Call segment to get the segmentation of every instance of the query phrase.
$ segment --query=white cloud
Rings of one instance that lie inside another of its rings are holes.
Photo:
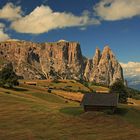
[[[89,17],[89,13],[85,12],[80,16],[76,16],[71,13],[61,12],[54,12],[50,7],[41,5],[43,6],[37,7],[30,13],[30,14],[15,21],[11,23],[11,28],[17,31],[17,32],[24,33],[40,34],[41,33],[47,32],[54,29],[59,29],[67,27],[80,26],[80,27],[95,24],[99,24],[101,23],[97,20]]]
[[[82,31],[86,30],[86,27],[81,27],[80,30]]]
[[[124,75],[127,77],[130,77],[140,75],[140,62],[130,62],[126,63],[120,63],[124,71]]]
[[[0,41],[4,41],[10,38],[11,37],[7,36],[9,35],[4,32],[5,25],[2,23],[0,23]]]
[[[43,3],[44,4],[45,4],[49,1],[48,0],[44,0]]]
[[[21,18],[22,12],[21,7],[20,6],[16,6],[11,3],[7,3],[1,10],[0,8],[0,19],[15,20],[19,18]]]
[[[140,0],[102,0],[94,6],[94,10],[97,16],[98,16],[102,19],[105,20],[109,20],[111,21],[124,19],[129,18],[131,18],[135,16],[140,16]]]

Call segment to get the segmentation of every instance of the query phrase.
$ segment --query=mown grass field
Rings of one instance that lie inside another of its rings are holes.
[[[51,80],[21,80],[20,83],[32,82],[36,82],[37,84],[37,86],[48,88],[58,89],[60,90],[71,91],[76,92],[80,91],[87,92],[91,92],[90,89],[86,87],[82,84],[74,80],[60,80],[56,82]]]
[[[117,111],[114,115],[110,115],[106,113],[100,112],[87,112],[85,113],[78,103],[70,101],[66,102],[66,99],[62,98],[58,96],[47,92],[46,87],[36,86],[22,85],[17,88],[12,90],[0,88],[0,140],[132,140],[139,140],[140,136],[140,107],[136,106],[120,105]]]

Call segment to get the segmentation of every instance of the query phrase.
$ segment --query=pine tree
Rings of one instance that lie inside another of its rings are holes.
[[[128,95],[126,87],[124,85],[123,81],[119,80],[117,80],[114,84],[110,86],[110,92],[113,93],[118,93],[119,95],[119,102],[122,103],[126,103],[127,101],[127,99]]]
[[[7,87],[11,88],[15,85],[18,85],[18,77],[13,70],[13,66],[12,63],[9,63],[4,66],[4,67],[0,72],[0,86],[3,87]]]

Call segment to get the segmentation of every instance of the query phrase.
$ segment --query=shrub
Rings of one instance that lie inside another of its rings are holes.
[[[54,78],[52,82],[55,83],[62,83],[57,79],[55,77],[55,80]]]

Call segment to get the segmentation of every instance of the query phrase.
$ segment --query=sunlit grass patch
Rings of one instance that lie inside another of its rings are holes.
[[[84,114],[84,112],[83,108],[79,107],[66,107],[59,110],[61,111],[59,112],[70,115],[77,116],[81,115],[83,112]]]

